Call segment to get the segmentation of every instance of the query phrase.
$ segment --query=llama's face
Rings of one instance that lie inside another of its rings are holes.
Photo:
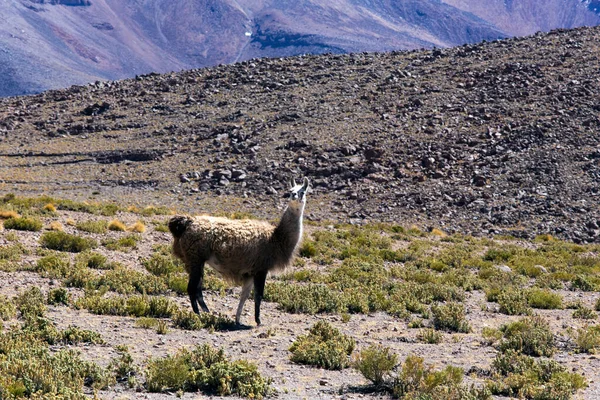
[[[309,180],[305,177],[302,185],[298,185],[292,180],[292,187],[289,194],[290,200],[290,206],[298,209],[304,205],[306,201],[306,193],[308,192],[309,184]]]

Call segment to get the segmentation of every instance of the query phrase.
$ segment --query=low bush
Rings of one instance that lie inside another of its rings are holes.
[[[106,233],[108,230],[108,222],[105,220],[89,220],[87,221],[81,221],[76,223],[76,228],[82,231],[91,233],[102,234]]]
[[[17,309],[14,303],[7,297],[3,295],[0,295],[0,320],[6,321],[11,319],[16,316]]]
[[[138,243],[140,239],[140,236],[136,234],[131,234],[118,239],[106,239],[102,241],[102,245],[109,250],[127,252],[132,250],[136,248]]]
[[[5,229],[10,229],[26,231],[39,231],[43,228],[43,223],[38,219],[23,217],[18,217],[14,218],[10,218],[4,221],[3,225]]]
[[[374,385],[379,386],[383,385],[387,376],[389,376],[392,370],[395,366],[397,362],[397,355],[391,352],[390,348],[379,346],[381,345],[372,345],[360,351],[353,361],[353,367],[362,373],[365,378],[371,381]]]
[[[232,395],[251,398],[262,398],[269,393],[271,380],[262,376],[259,372],[256,365],[244,360],[228,361],[222,349],[217,350],[208,345],[203,344],[190,351],[185,349],[180,350],[177,354],[158,359],[154,359],[149,362],[146,372],[146,385],[149,392],[176,391],[180,390],[191,391],[199,390],[206,394],[216,394],[221,396]]]
[[[184,310],[180,310],[173,314],[173,322],[176,327],[187,330],[194,330],[207,329],[211,331],[219,331],[230,330],[236,327],[235,322],[227,317],[222,315],[216,315],[208,313],[195,314],[193,311]]]
[[[527,294],[527,301],[530,306],[537,309],[562,309],[563,307],[562,296],[549,290],[542,289],[536,288],[532,288]]]
[[[600,348],[600,326],[596,325],[588,326],[578,329],[574,338],[577,347],[577,351],[581,353],[586,353],[595,354]]]
[[[345,368],[349,365],[348,357],[354,349],[355,345],[354,340],[350,337],[340,333],[339,330],[333,327],[327,321],[320,321],[311,327],[308,335],[303,335],[297,338],[289,349],[292,354],[291,359],[293,361],[302,364],[312,365],[332,370],[337,370]]]
[[[0,372],[0,398],[54,398],[85,399],[84,385],[98,389],[106,388],[110,384],[114,383],[114,379],[109,372],[93,363],[83,360],[77,351],[71,350],[50,351],[47,342],[26,331],[13,331],[0,334]]]
[[[437,344],[441,343],[443,339],[443,335],[441,332],[434,330],[436,329],[425,328],[427,329],[423,329],[418,333],[417,338],[417,339],[421,342],[429,344]]]
[[[107,257],[99,253],[88,250],[78,254],[75,258],[75,266],[78,268],[89,268],[103,270],[114,269],[116,265],[113,263],[108,262]]]
[[[63,254],[57,253],[59,254],[50,254],[39,259],[34,269],[39,274],[44,277],[55,278],[61,278],[65,277],[69,273],[71,269],[70,262],[69,258]]]
[[[551,356],[555,351],[554,337],[547,321],[540,316],[531,316],[502,326],[500,330],[503,334],[503,339],[500,345],[500,350],[504,352],[508,350],[514,350],[522,353],[526,355],[539,356]]]
[[[94,240],[89,238],[85,238],[59,231],[51,231],[49,232],[45,232],[40,239],[41,246],[48,249],[68,252],[77,253],[97,247],[98,243]]]
[[[391,390],[394,396],[403,399],[452,400],[481,400],[489,398],[488,392],[484,389],[478,389],[471,387],[467,387],[462,384],[463,376],[463,370],[457,367],[449,366],[440,371],[434,371],[431,366],[426,366],[423,358],[410,354],[402,364],[400,371],[391,384]]]
[[[504,353],[498,354],[492,365],[492,379],[488,381],[486,385],[491,394],[537,400],[568,400],[579,390],[587,385],[583,376],[576,373],[567,372],[567,368],[552,360],[536,360],[513,350],[509,350]]]
[[[598,317],[597,313],[590,308],[582,305],[579,305],[574,312],[573,311],[572,317],[578,319],[594,319]]]
[[[531,310],[528,304],[526,293],[521,289],[512,287],[500,292],[497,298],[500,313],[511,315],[530,315]]]
[[[126,231],[126,227],[125,224],[120,221],[115,219],[115,220],[110,221],[108,225],[108,229],[112,231],[119,231],[123,232]]]
[[[66,289],[62,288],[56,288],[49,291],[47,300],[48,304],[55,305],[61,304],[64,305],[68,305],[70,300],[70,295]]]
[[[433,320],[433,324],[435,329],[453,332],[458,332],[467,333],[471,331],[471,328],[466,319],[464,307],[461,303],[449,303],[445,305],[433,305],[431,309]]]

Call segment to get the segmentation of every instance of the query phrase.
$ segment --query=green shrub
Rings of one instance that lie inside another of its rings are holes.
[[[193,311],[184,310],[180,310],[174,313],[173,318],[174,325],[180,329],[191,330],[207,329],[213,331],[217,331],[230,330],[236,327],[235,322],[223,315],[216,315],[208,313],[195,314]]]
[[[485,326],[482,330],[482,337],[485,344],[489,345],[493,345],[501,340],[503,336],[502,332],[498,329],[490,328]]]
[[[499,311],[504,314],[511,315],[528,315],[532,312],[528,305],[526,293],[522,289],[511,287],[499,293],[497,300],[499,305]]]
[[[49,291],[47,300],[48,304],[55,305],[59,304],[68,305],[70,299],[70,295],[66,289],[62,288],[56,288]]]
[[[566,368],[553,360],[536,360],[512,350],[498,354],[492,365],[492,378],[486,385],[492,394],[506,396],[538,400],[568,400],[580,389],[586,386],[585,379],[579,374],[567,372]]]
[[[563,309],[562,296],[549,290],[534,288],[527,293],[527,301],[530,306],[537,309]]]
[[[364,377],[372,382],[375,386],[380,386],[384,383],[386,376],[390,375],[397,362],[397,355],[392,353],[390,348],[379,346],[381,345],[371,345],[368,348],[361,350],[357,357],[353,361],[353,367],[361,372]]]
[[[298,337],[289,349],[292,354],[291,359],[293,361],[302,364],[312,365],[332,370],[337,370],[345,368],[349,365],[348,357],[354,349],[355,343],[351,337],[341,334],[338,329],[334,328],[327,321],[319,321],[310,329],[309,334]]]
[[[60,341],[66,344],[75,345],[79,343],[104,344],[104,341],[99,333],[92,331],[88,330],[84,330],[74,326],[71,326],[64,330],[60,334]]]
[[[404,362],[396,379],[392,382],[391,389],[394,396],[402,399],[453,400],[469,400],[488,399],[487,393],[483,390],[465,387],[462,383],[463,377],[463,370],[457,367],[449,366],[440,371],[435,371],[429,366],[425,366],[423,358],[412,355],[409,355]]]
[[[14,303],[10,299],[3,295],[0,295],[0,320],[6,321],[12,319],[16,314],[17,309]]]
[[[598,317],[597,313],[592,310],[592,309],[582,305],[579,305],[573,313],[572,316],[573,318],[582,319],[594,319]]]
[[[134,363],[133,358],[129,352],[127,346],[123,345],[119,345],[115,347],[119,357],[111,360],[109,367],[114,373],[118,382],[127,380],[131,388],[134,386],[135,380],[135,376],[139,373],[139,369]]]
[[[91,233],[102,234],[106,233],[108,230],[108,221],[102,220],[89,220],[87,221],[81,221],[76,224],[76,228],[82,231]]]
[[[63,278],[69,273],[71,269],[70,262],[69,258],[62,254],[50,254],[39,259],[34,270],[44,277],[55,278]]]
[[[171,255],[167,255],[159,253],[154,253],[151,257],[143,260],[142,264],[146,269],[146,270],[154,275],[159,276],[166,276],[175,273],[179,272],[183,272],[183,267],[180,261]]]
[[[48,398],[82,399],[86,398],[83,389],[84,385],[99,389],[105,388],[115,381],[107,371],[90,362],[82,360],[79,354],[73,350],[50,351],[46,342],[25,331],[12,331],[5,333],[0,333],[0,371],[0,397],[5,398],[25,397]]]
[[[577,346],[577,351],[581,353],[586,353],[595,354],[600,347],[600,326],[596,325],[588,326],[578,329],[575,338],[575,342]]]
[[[599,285],[588,276],[582,275],[578,275],[571,281],[571,289],[574,290],[578,289],[585,292],[598,291]]]
[[[192,351],[182,349],[177,354],[160,359],[151,360],[146,370],[146,384],[149,392],[159,392],[168,390],[175,391],[180,390],[193,391],[200,390],[206,394],[231,395],[253,398],[262,398],[270,392],[270,380],[260,376],[257,366],[244,360],[232,361],[227,360],[222,349],[216,350],[207,344],[198,346]]]
[[[45,299],[38,287],[32,286],[23,292],[18,295],[15,299],[15,303],[19,311],[24,318],[33,317],[40,317],[44,315],[46,311]]]
[[[445,305],[433,305],[431,308],[433,318],[433,322],[435,329],[453,332],[460,332],[467,333],[471,331],[471,327],[466,320],[464,306],[459,303],[449,303]]]
[[[29,253],[26,247],[19,243],[8,246],[0,246],[0,260],[15,261],[19,261],[23,255],[25,255]]]
[[[97,247],[97,243],[94,239],[85,238],[59,231],[53,231],[49,232],[45,232],[40,239],[40,243],[42,247],[54,250],[71,252],[76,253],[91,249]]]
[[[339,312],[344,311],[347,307],[343,297],[340,292],[330,289],[327,285],[319,284],[296,285],[285,282],[269,282],[265,291],[264,301],[277,302],[284,311],[294,313],[305,313],[312,314],[326,312]]]
[[[531,316],[502,326],[500,329],[503,334],[503,340],[500,345],[500,351],[514,350],[527,355],[538,356],[550,356],[555,352],[554,338],[547,321],[539,316]]]
[[[420,341],[424,343],[431,344],[437,344],[441,343],[443,339],[443,335],[441,332],[434,330],[436,329],[431,329],[427,328],[429,329],[423,329],[418,333],[417,338]]]
[[[102,241],[102,245],[109,249],[109,250],[126,252],[136,248],[138,243],[141,238],[138,234],[131,234],[118,239],[106,239]]]
[[[4,221],[4,226],[6,229],[10,229],[26,231],[39,231],[43,228],[43,223],[39,220],[33,218],[21,217],[16,218],[10,218]]]
[[[109,263],[106,256],[99,253],[88,250],[76,255],[75,260],[75,266],[78,268],[89,268],[102,270],[113,269],[115,268],[115,263]]]

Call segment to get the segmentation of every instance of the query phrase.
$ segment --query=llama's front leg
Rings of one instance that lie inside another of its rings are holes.
[[[250,292],[254,284],[252,278],[248,278],[244,283],[243,285],[239,303],[236,314],[236,318],[235,321],[237,325],[240,325],[240,317],[245,303],[250,294]]]
[[[264,293],[265,284],[267,275],[267,271],[261,272],[254,276],[254,282],[255,306],[255,321],[257,325],[261,325],[260,318],[260,309],[261,303]]]
[[[199,300],[201,308],[205,312],[210,312],[204,301],[203,296],[202,289],[204,270],[204,262],[199,267],[195,266],[195,267],[191,269],[187,290],[191,303],[193,311],[199,315],[198,302]]]

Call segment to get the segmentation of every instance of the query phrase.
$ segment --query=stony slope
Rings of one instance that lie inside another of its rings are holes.
[[[225,66],[52,91],[35,96],[6,99],[0,103],[0,190],[29,194],[55,194],[69,197],[106,199],[166,205],[193,212],[241,210],[273,218],[289,177],[308,175],[315,188],[307,207],[309,218],[351,221],[388,220],[481,234],[506,233],[523,236],[547,233],[578,241],[599,241],[600,121],[598,63],[600,28],[584,28],[443,50],[373,54],[335,55],[256,60]]]

